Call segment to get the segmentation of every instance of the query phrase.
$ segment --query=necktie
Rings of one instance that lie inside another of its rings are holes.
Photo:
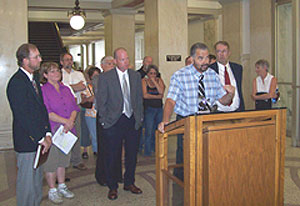
[[[198,85],[198,94],[199,100],[198,111],[203,111],[207,110],[207,109],[204,102],[202,101],[205,100],[205,89],[203,81],[204,75],[202,74],[201,73]]]
[[[231,84],[228,72],[227,71],[227,67],[225,66],[224,74],[225,84],[226,85],[231,85]],[[232,103],[232,99],[231,101],[228,105],[230,106]]]
[[[32,85],[34,88],[37,95],[39,95],[39,93],[36,82],[33,78],[32,83]]]
[[[130,98],[130,94],[126,78],[125,79],[125,75],[123,75],[123,97],[124,101],[125,115],[129,118],[130,118],[132,114],[132,110]]]
[[[225,85],[231,85],[231,84],[228,72],[227,71],[227,67],[225,66],[224,74],[225,80]]]

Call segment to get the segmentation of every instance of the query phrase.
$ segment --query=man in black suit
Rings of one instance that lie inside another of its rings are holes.
[[[42,153],[47,152],[51,144],[51,131],[48,117],[48,113],[43,102],[42,92],[40,86],[39,79],[33,75],[34,71],[39,70],[41,60],[42,61],[39,51],[35,45],[31,44],[23,44],[17,49],[16,56],[18,61],[19,69],[11,78],[7,87],[7,95],[13,116],[13,137],[14,149],[16,152],[18,172],[17,177],[16,193],[17,203],[18,206],[39,206],[42,199],[42,183],[43,173],[41,166],[35,170],[33,168],[33,164],[38,144],[42,144],[44,147]]]
[[[233,100],[227,105],[218,104],[218,110],[221,111],[227,112],[228,111],[242,111],[245,109],[243,96],[242,91],[242,80],[243,70],[242,65],[235,63],[229,61],[229,57],[231,53],[229,44],[225,41],[218,41],[214,46],[217,59],[217,61],[209,66],[211,68],[219,75],[222,85],[227,85],[229,84],[235,87],[235,94]]]
[[[124,185],[124,189],[135,194],[141,194],[142,190],[135,186],[135,173],[137,156],[139,139],[139,134],[143,119],[143,102],[141,80],[139,73],[128,68],[129,66],[129,58],[127,52],[124,48],[119,48],[114,51],[114,56],[116,64],[115,68],[99,76],[98,85],[98,89],[96,97],[97,106],[99,117],[99,122],[103,128],[102,133],[105,157],[105,171],[107,184],[109,188],[108,198],[111,200],[117,199],[118,195],[117,189],[118,187],[118,181],[116,173],[117,167],[117,162],[121,152],[122,143],[124,139],[125,153],[125,164]]]

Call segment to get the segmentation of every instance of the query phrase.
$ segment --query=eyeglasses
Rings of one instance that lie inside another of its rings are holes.
[[[38,58],[42,59],[42,55],[38,54],[40,55],[37,55],[33,57],[28,57],[34,59],[40,59]]]

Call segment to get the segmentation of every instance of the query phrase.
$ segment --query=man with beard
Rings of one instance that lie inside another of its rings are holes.
[[[71,54],[69,53],[64,53],[60,55],[60,62],[62,66],[62,82],[66,85],[70,86],[75,93],[77,104],[80,104],[81,100],[81,92],[85,90],[86,88],[86,81],[84,77],[83,73],[74,70],[73,67],[73,58]],[[80,139],[77,140],[71,151],[71,158],[70,162],[73,166],[73,168],[80,170],[86,170],[87,168],[84,163],[81,162],[80,149]],[[79,127],[81,132],[77,132],[79,138],[85,138],[81,135],[79,134],[84,134],[85,136],[89,135],[87,127],[83,117],[84,117],[84,112],[81,107],[81,113],[77,116],[76,121],[76,130],[79,131]]]
[[[235,88],[230,85],[226,85],[223,87],[216,72],[209,68],[208,69],[209,61],[209,52],[207,46],[202,43],[195,43],[190,50],[190,54],[193,58],[193,64],[184,67],[173,74],[171,78],[169,89],[163,112],[163,120],[158,126],[159,131],[164,132],[164,125],[168,124],[173,110],[177,115],[176,119],[178,120],[190,115],[203,112],[205,109],[201,104],[203,100],[207,101],[212,105],[216,103],[217,101],[224,105],[230,103],[234,95]],[[179,164],[183,163],[183,142],[182,135],[178,135],[176,157],[176,163]],[[175,168],[173,174],[183,181],[183,168]],[[202,93],[199,92],[199,85],[202,84]]]
[[[43,101],[42,93],[38,77],[34,76],[33,73],[39,69],[42,60],[39,51],[35,45],[31,44],[23,44],[17,50],[16,55],[19,67],[18,71],[13,75],[8,84],[7,89],[7,95],[13,116],[13,137],[14,149],[16,153],[18,172],[17,170],[16,197],[18,206],[39,206],[42,199],[43,190],[42,189],[43,175],[42,166],[41,166],[34,170],[33,165],[34,159],[38,145],[39,144],[44,146],[42,153],[47,152],[51,144],[51,131],[48,117],[48,113]]]

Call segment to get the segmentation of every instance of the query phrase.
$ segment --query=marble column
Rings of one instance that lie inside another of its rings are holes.
[[[292,88],[293,88],[292,115],[292,145],[295,146],[300,146],[300,92],[300,30],[299,32],[300,24],[300,4],[299,0],[292,0],[292,31],[293,35],[292,40],[293,49],[292,56],[293,80]]]
[[[0,38],[0,93],[2,97],[0,100],[0,111],[1,115],[0,122],[0,149],[3,148],[12,147],[12,116],[11,112],[6,95],[6,90],[7,84],[12,74],[16,72],[18,67],[15,54],[18,47],[22,44],[28,42],[28,25],[27,21],[28,17],[27,0],[0,0],[0,31],[1,29]]]
[[[153,63],[158,66],[162,75],[161,75],[167,87],[169,84],[171,75],[176,71],[184,66],[184,60],[188,54],[188,30],[187,7],[187,0],[144,0],[145,22],[145,56],[153,56]],[[166,55],[181,55],[181,61],[166,61]]]
[[[109,55],[113,56],[113,51],[119,47],[123,47],[127,50],[130,60],[130,64],[134,66],[135,64],[135,11],[126,9],[113,9],[103,14],[104,18],[105,32],[105,55]]]

